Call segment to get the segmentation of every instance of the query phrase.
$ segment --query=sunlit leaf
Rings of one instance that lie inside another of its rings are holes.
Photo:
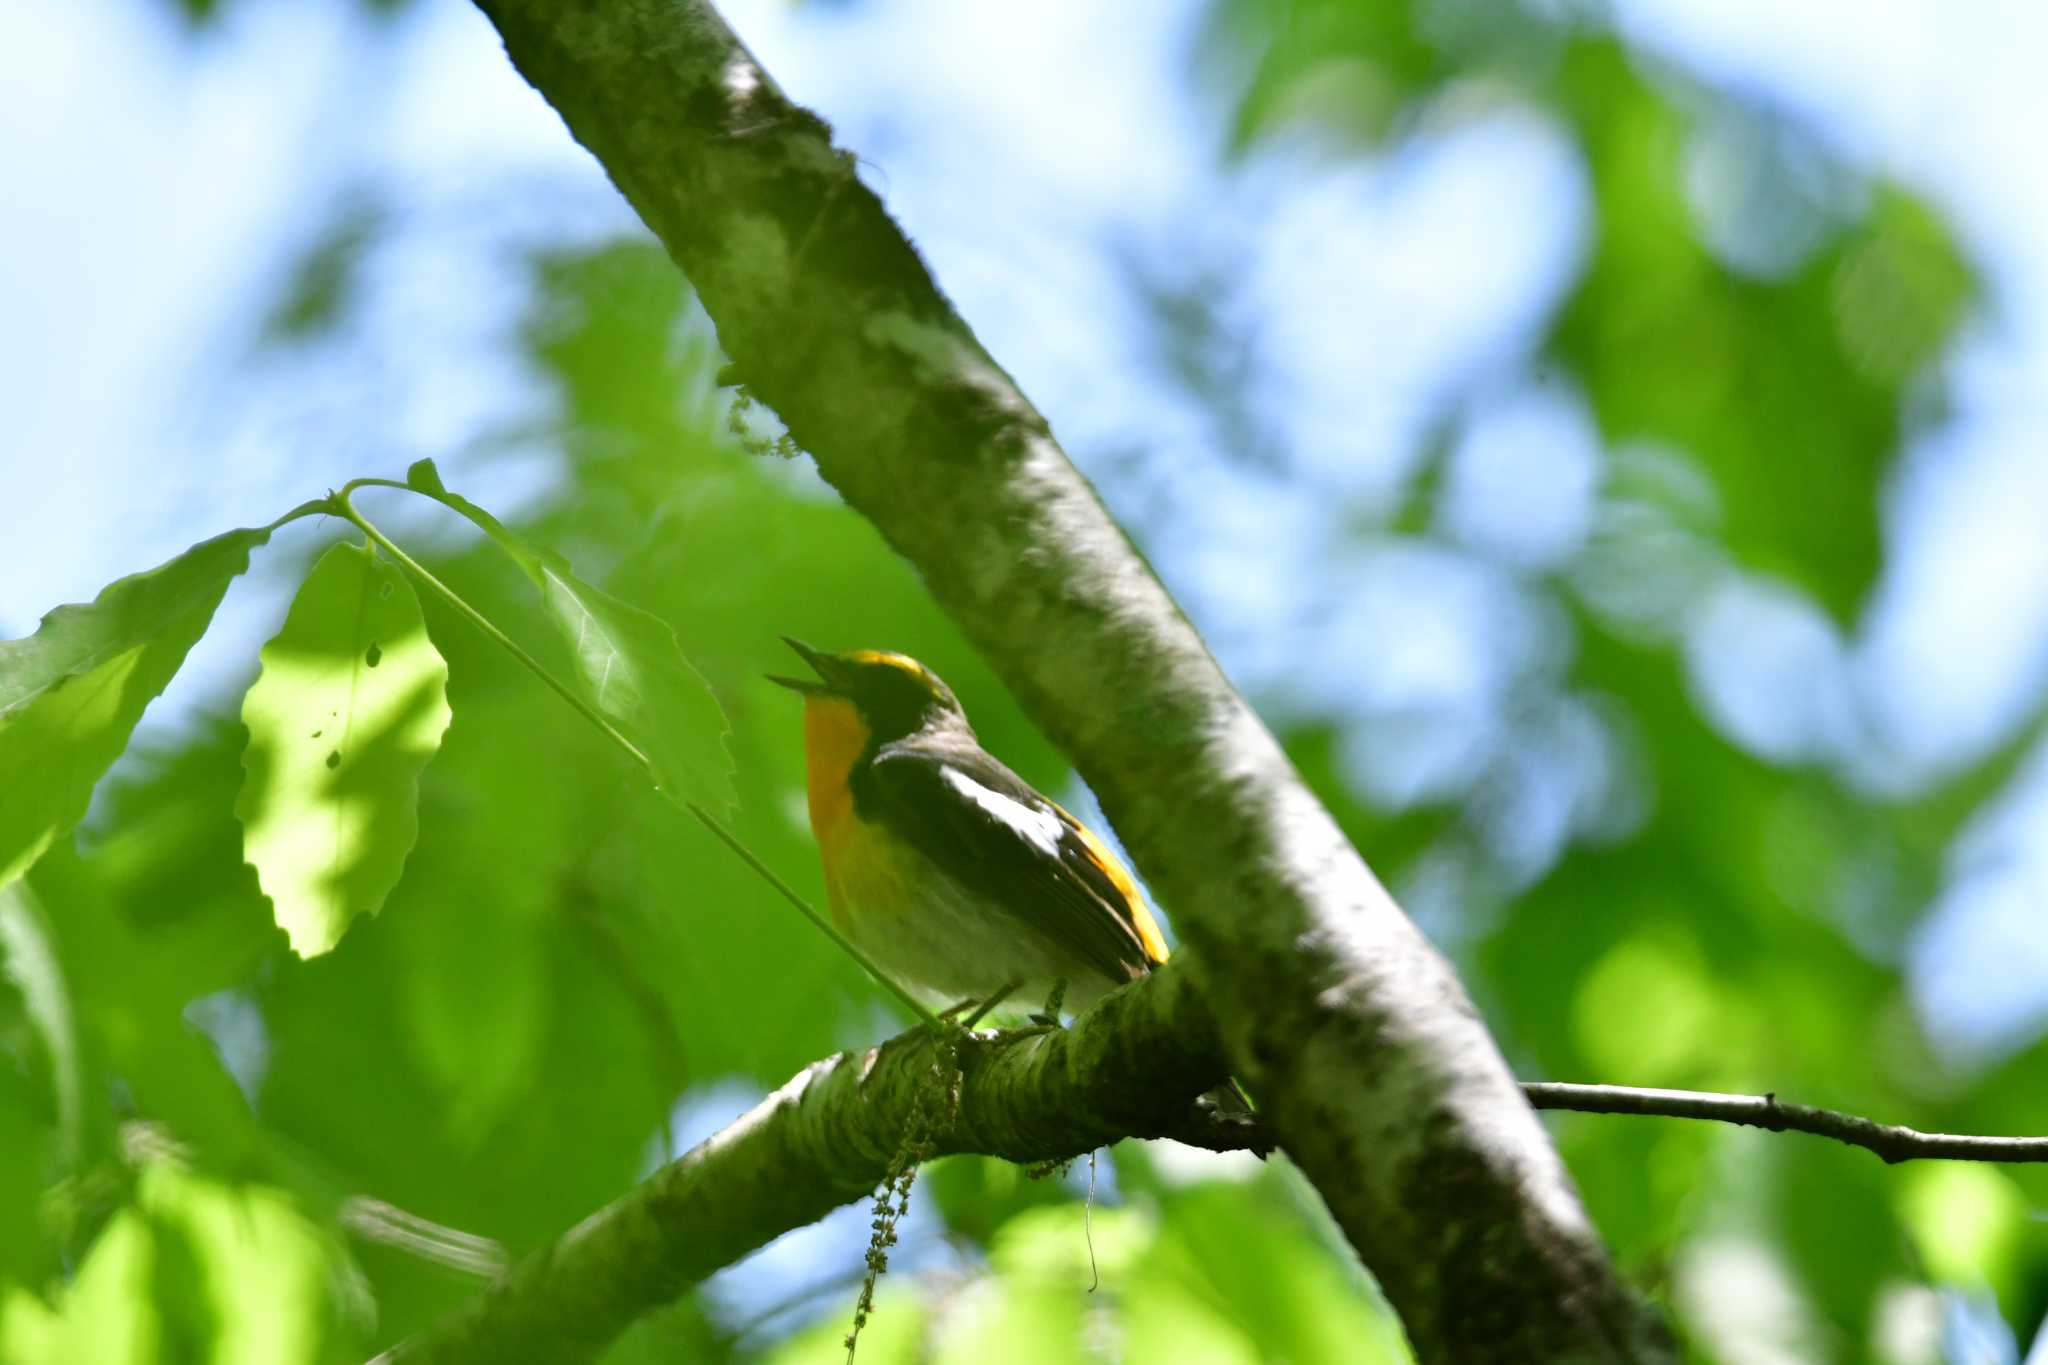
[[[244,759],[246,778],[235,808],[245,828],[245,853],[295,951],[306,957],[330,950],[355,917],[376,911],[397,881],[417,834],[417,782],[451,719],[445,697],[446,665],[427,637],[415,594],[396,566],[343,543],[324,554],[298,592],[280,633],[262,649],[262,672],[245,697],[242,715],[250,736]]]
[[[936,1365],[1082,1365],[1096,1357],[1084,1347],[1086,1282],[1041,1282],[1021,1276],[995,1276],[974,1283],[955,1296],[946,1315],[932,1329],[929,1359]]]
[[[246,569],[250,551],[269,539],[267,529],[239,529],[200,543],[158,568],[115,581],[90,604],[62,606],[47,614],[33,637],[0,643],[0,884],[20,874],[59,836],[81,819],[95,784],[121,752],[147,704],[162,691],[208,625],[231,580]]]
[[[206,1359],[225,1362],[314,1361],[331,1355],[326,1342],[337,1323],[337,1244],[305,1218],[281,1190],[259,1185],[231,1186],[197,1174],[169,1160],[157,1160],[144,1169],[138,1194],[140,1207],[150,1216],[161,1254],[174,1250],[190,1264],[192,1298],[181,1304],[163,1304],[167,1320],[180,1308],[205,1331]],[[163,1298],[163,1277],[159,1273],[158,1295]]]
[[[136,1185],[136,1203],[114,1215],[75,1273],[47,1305],[23,1289],[0,1297],[0,1360],[107,1363],[194,1360],[240,1363],[327,1360],[354,1353],[337,1242],[306,1219],[281,1191],[261,1186],[231,1186],[198,1174],[168,1157],[148,1160]]]
[[[1261,1360],[1348,1360],[1365,1365],[1409,1365],[1411,1359],[1395,1319],[1373,1287],[1346,1261],[1330,1256],[1301,1217],[1287,1210],[1278,1175],[1266,1171],[1256,1182],[1207,1182],[1174,1192],[1163,1206],[1157,1238],[1132,1269],[1128,1289],[1133,1296],[1184,1295],[1199,1301],[1214,1318],[1216,1335],[1227,1341],[1233,1334]],[[1167,1346],[1170,1336],[1132,1342],[1132,1359],[1165,1358],[1146,1348]],[[1163,1330],[1155,1313],[1144,1323],[1147,1333]]]
[[[108,1365],[150,1365],[162,1359],[158,1315],[150,1288],[156,1257],[147,1221],[135,1210],[124,1210],[111,1221],[54,1305],[47,1305],[25,1288],[8,1289],[0,1299],[0,1359],[11,1361],[74,1361]]]
[[[446,489],[431,461],[422,460],[408,471],[408,483],[468,517],[511,557],[541,589],[547,610],[571,647],[587,698],[646,756],[660,792],[679,805],[700,804],[722,812],[732,806],[731,765],[725,749],[726,718],[704,678],[685,657],[673,629],[666,622],[577,578],[563,558],[524,541],[484,509]]]
[[[1997,1288],[2012,1288],[2014,1261],[2028,1235],[2027,1226],[2033,1215],[2024,1192],[1998,1167],[1960,1163],[1931,1163],[1910,1168],[1899,1183],[1898,1208],[1931,1275],[1939,1281],[1967,1286],[1986,1282]]]
[[[860,1365],[917,1365],[931,1358],[924,1345],[930,1316],[913,1291],[884,1283],[868,1322],[860,1333],[856,1358]],[[823,1319],[790,1338],[765,1359],[771,1365],[843,1365],[848,1355],[844,1341],[851,1321],[850,1302],[844,1307],[835,1303]]]
[[[1715,1056],[1715,1047],[1727,1045],[1727,1021],[1710,975],[1704,971],[1693,944],[1675,935],[1660,938],[1644,933],[1610,949],[1580,985],[1574,1009],[1579,1047],[1600,1075],[1631,1084],[1664,1085],[1698,1081],[1692,1069]]]

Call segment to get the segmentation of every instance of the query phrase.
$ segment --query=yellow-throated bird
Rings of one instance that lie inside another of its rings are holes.
[[[1077,1011],[1167,959],[1167,946],[1126,869],[1096,835],[982,748],[952,690],[927,667],[902,654],[869,649],[829,654],[784,637],[817,674],[816,681],[771,675],[771,680],[803,694],[809,816],[820,852],[832,915],[849,938],[900,983],[948,1000],[987,1001],[1013,990],[1033,1004],[1065,987],[1066,1004]]]

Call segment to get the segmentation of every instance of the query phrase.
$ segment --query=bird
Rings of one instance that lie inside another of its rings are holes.
[[[783,636],[817,677],[767,676],[803,696],[807,810],[821,860],[829,911],[840,930],[899,985],[980,1015],[1010,996],[1046,1002],[1037,1020],[1055,1024],[1063,1006],[1078,1014],[1112,989],[1145,975],[1168,960],[1169,947],[1127,868],[1094,832],[983,748],[953,690],[928,667],[903,653],[877,649],[827,652]]]

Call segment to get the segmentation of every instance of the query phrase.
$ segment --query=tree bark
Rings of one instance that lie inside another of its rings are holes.
[[[781,417],[827,479],[907,557],[1032,716],[1077,764],[1190,945],[1230,1063],[1396,1306],[1422,1362],[1666,1360],[1669,1336],[1614,1272],[1560,1163],[1451,970],[1400,912],[1321,807],[1013,383],[978,344],[820,118],[790,102],[702,0],[479,0],[517,65],[600,162],[696,287],[742,380]]]

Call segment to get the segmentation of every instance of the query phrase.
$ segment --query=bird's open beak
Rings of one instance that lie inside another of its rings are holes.
[[[843,671],[835,657],[817,650],[789,636],[780,637],[819,675],[817,681],[772,674],[766,675],[771,682],[809,696],[828,696],[839,695],[839,690],[834,684],[837,675]]]

